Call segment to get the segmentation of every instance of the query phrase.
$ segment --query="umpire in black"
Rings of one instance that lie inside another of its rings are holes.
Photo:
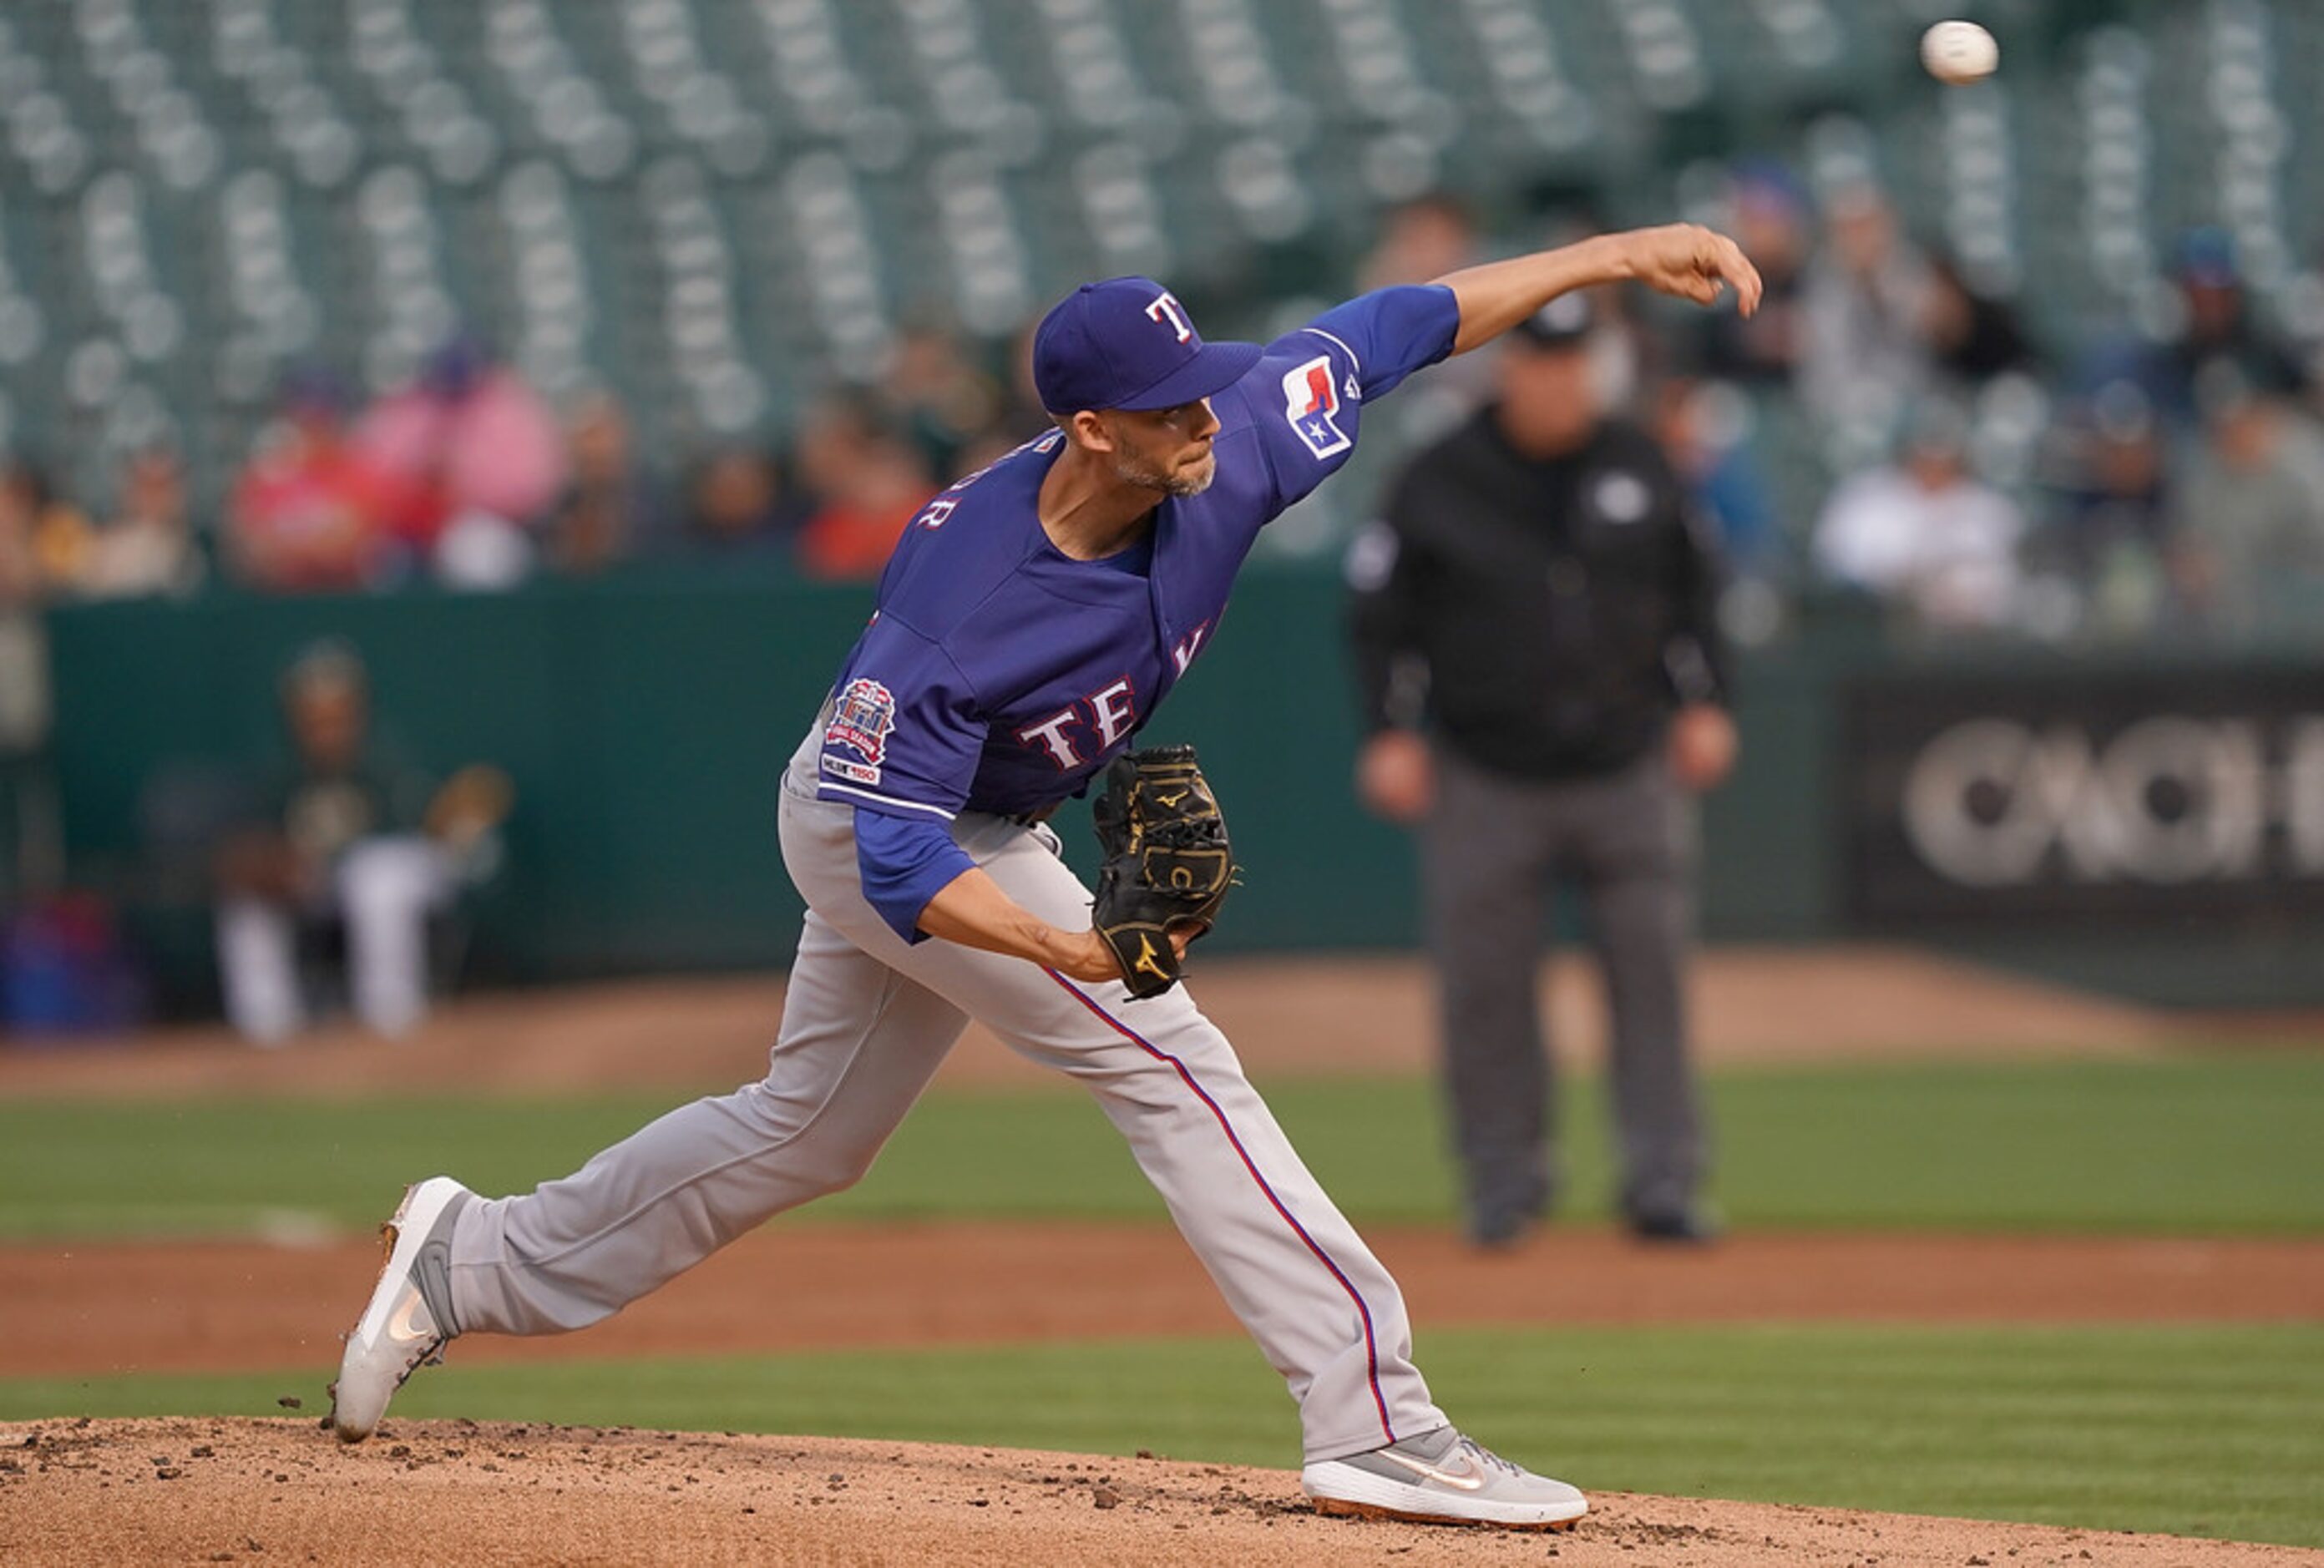
[[[1561,879],[1581,890],[1608,999],[1623,1215],[1634,1234],[1655,1241],[1708,1241],[1714,1231],[1699,1202],[1705,1142],[1686,1038],[1685,973],[1694,918],[1695,829],[1692,797],[1726,776],[1737,750],[1715,610],[1721,573],[1717,553],[1665,457],[1646,433],[1605,413],[1593,362],[1596,322],[1588,295],[1568,294],[1509,335],[1500,354],[1496,401],[1446,438],[1419,453],[1390,485],[1386,515],[1351,549],[1351,630],[1368,731],[1356,785],[1371,811],[1419,828],[1429,942],[1440,974],[1443,1058],[1473,1239],[1489,1247],[1514,1243],[1555,1197],[1554,1081],[1536,1001],[1545,890]]]

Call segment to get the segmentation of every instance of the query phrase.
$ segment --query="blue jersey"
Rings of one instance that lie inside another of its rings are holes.
[[[1459,319],[1452,291],[1429,285],[1381,290],[1339,306],[1268,346],[1252,371],[1213,398],[1215,478],[1203,494],[1162,499],[1148,541],[1112,561],[1074,561],[1053,547],[1038,520],[1038,494],[1065,439],[1053,430],[945,491],[908,526],[881,582],[877,612],[838,673],[819,760],[819,796],[890,816],[947,820],[964,809],[1013,815],[1040,811],[1081,790],[1096,771],[1125,748],[1214,635],[1234,577],[1262,526],[1343,465],[1358,437],[1362,405],[1451,351]]]

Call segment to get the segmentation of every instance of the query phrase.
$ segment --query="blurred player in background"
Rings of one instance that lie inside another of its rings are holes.
[[[327,641],[303,652],[282,678],[281,699],[293,756],[266,791],[264,817],[231,837],[220,855],[217,945],[228,1019],[254,1045],[281,1045],[306,1025],[309,1009],[299,958],[302,928],[336,921],[344,924],[350,1001],[364,1026],[384,1036],[405,1036],[421,1021],[428,1006],[429,918],[452,902],[475,853],[509,808],[505,781],[492,769],[466,769],[438,789],[372,732],[368,678],[359,657],[345,643]]]
[[[1717,785],[1733,764],[1737,736],[1725,706],[1727,657],[1715,614],[1722,563],[1664,453],[1642,429],[1606,418],[1591,352],[1596,321],[1589,294],[1557,298],[1510,334],[1499,357],[1498,399],[1462,429],[1416,457],[1391,487],[1384,521],[1359,538],[1350,554],[1353,644],[1368,728],[1356,781],[1370,810],[1419,829],[1430,946],[1439,973],[1443,1062],[1473,1240],[1490,1248],[1516,1242],[1557,1195],[1553,1075],[1536,1001],[1544,890],[1553,880],[1570,880],[1585,897],[1610,1013],[1610,1072],[1622,1167],[1619,1204],[1632,1231],[1645,1239],[1699,1242],[1713,1233],[1697,1196],[1706,1159],[1686,1034],[1685,972],[1694,914],[1694,822],[1686,794]]]

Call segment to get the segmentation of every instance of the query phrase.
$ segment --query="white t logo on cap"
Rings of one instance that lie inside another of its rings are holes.
[[[1158,324],[1167,324],[1175,329],[1176,340],[1182,343],[1189,340],[1193,335],[1193,329],[1183,308],[1171,293],[1166,291],[1146,308],[1145,314]]]

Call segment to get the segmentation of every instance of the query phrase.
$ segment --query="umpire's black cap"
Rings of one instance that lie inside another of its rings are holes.
[[[1561,295],[1516,326],[1510,334],[1521,346],[1542,349],[1577,349],[1586,346],[1599,324],[1600,313],[1588,291],[1573,291]]]

